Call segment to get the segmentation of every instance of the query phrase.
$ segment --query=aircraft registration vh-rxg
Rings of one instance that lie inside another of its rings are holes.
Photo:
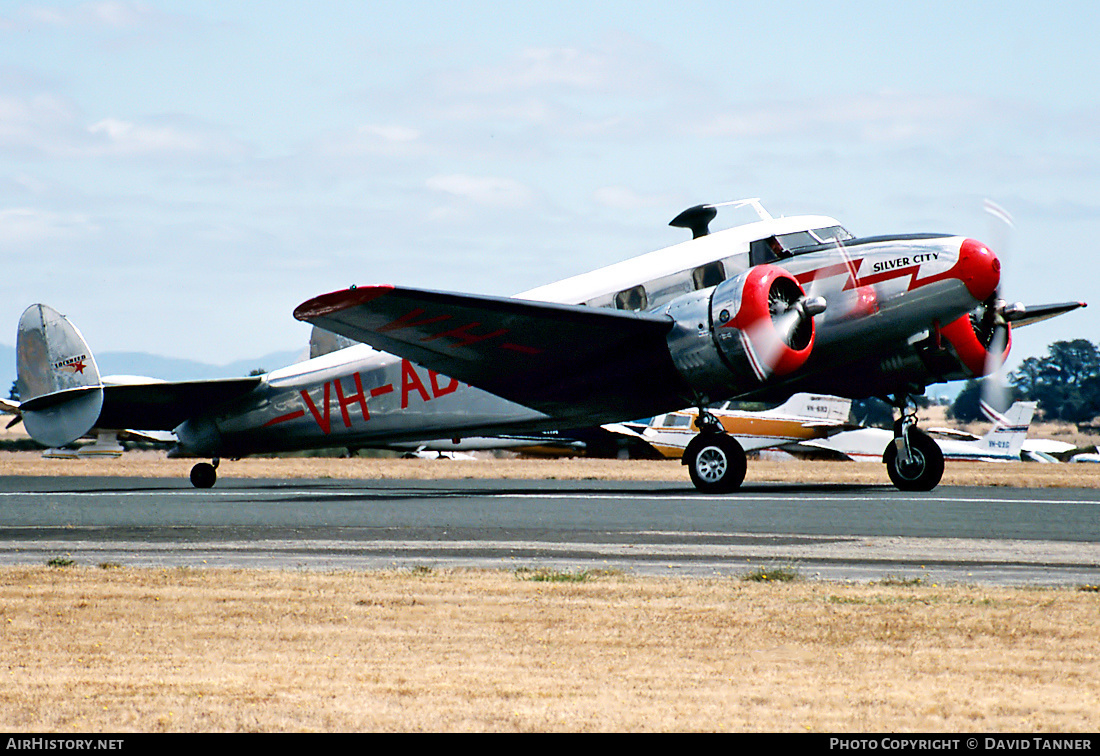
[[[87,343],[72,324],[46,305],[32,305],[20,321],[17,343],[19,411],[31,436],[47,446],[67,445],[93,428],[173,430],[179,454],[212,459],[195,465],[190,478],[198,488],[215,484],[217,460],[273,451],[327,447],[388,446],[427,439],[500,439],[569,437],[570,431],[695,407],[702,430],[681,456],[696,487],[707,492],[730,492],[740,487],[746,471],[746,452],[706,408],[723,400],[783,401],[796,392],[887,398],[900,411],[893,441],[882,452],[891,480],[902,490],[931,490],[941,479],[944,458],[935,442],[917,427],[911,400],[929,384],[984,375],[1000,364],[1010,347],[1010,328],[1074,310],[1081,302],[1029,307],[1006,304],[998,295],[1001,262],[987,246],[967,237],[939,234],[854,237],[834,219],[822,216],[772,217],[756,199],[722,204],[752,207],[759,220],[710,234],[709,225],[721,205],[695,205],[670,222],[694,233],[690,241],[506,298],[388,286],[355,286],[311,299],[295,309],[295,318],[360,343],[261,376],[180,383],[101,380]]]

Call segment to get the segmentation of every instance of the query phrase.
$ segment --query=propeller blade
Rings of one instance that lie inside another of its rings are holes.
[[[990,199],[984,199],[982,208],[991,216],[989,241],[992,249],[1004,266],[1009,255],[1010,240],[1015,228],[1014,220],[1008,211]]]
[[[984,373],[982,380],[980,405],[983,412],[994,422],[1000,424],[1007,424],[1003,416],[1011,402],[1004,371],[1004,360],[1009,334],[1009,325],[998,315],[988,349]]]
[[[983,413],[995,423],[1003,425],[1009,424],[1003,415],[1012,401],[1004,370],[1004,362],[1009,342],[1010,322],[1016,319],[1018,313],[1023,309],[1022,305],[1006,303],[1001,296],[1001,286],[985,304],[986,312],[982,322],[985,327],[991,329],[984,374],[982,379],[980,403]],[[1009,255],[1010,240],[1015,227],[1014,221],[1009,211],[987,197],[983,202],[983,209],[991,218],[989,242],[991,247],[1001,261],[1002,281]]]

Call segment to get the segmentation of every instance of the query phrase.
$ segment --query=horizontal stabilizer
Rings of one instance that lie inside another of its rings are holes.
[[[169,382],[155,381],[144,383],[105,384],[102,413],[96,425],[101,428],[152,431],[171,431],[187,419],[247,394],[260,385],[262,378],[248,377]]]
[[[555,417],[582,416],[591,421],[648,415],[667,409],[653,408],[653,398],[686,392],[670,358],[666,338],[674,323],[668,316],[507,298],[489,297],[374,285],[339,291],[303,303],[295,311],[296,318],[400,356],[441,373]]]

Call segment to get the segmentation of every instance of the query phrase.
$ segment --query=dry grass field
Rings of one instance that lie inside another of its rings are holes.
[[[1096,632],[1100,595],[1089,591],[888,584],[856,585],[741,580],[429,570],[324,574],[289,571],[151,570],[36,567],[0,569],[0,728],[10,732],[461,731],[1092,732],[1100,728],[1100,639]]]

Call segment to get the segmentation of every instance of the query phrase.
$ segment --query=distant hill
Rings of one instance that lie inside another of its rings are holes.
[[[189,380],[245,376],[255,369],[269,371],[297,362],[303,355],[303,351],[276,352],[264,356],[236,361],[230,364],[217,366],[191,360],[179,359],[134,352],[104,352],[95,354],[96,361],[102,375],[136,375],[168,380]],[[15,349],[11,346],[0,344],[0,395],[6,398],[15,378]]]

